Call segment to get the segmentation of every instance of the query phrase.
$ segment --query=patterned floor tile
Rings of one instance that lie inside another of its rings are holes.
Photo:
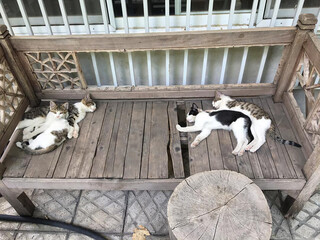
[[[31,240],[29,239],[36,240],[66,240],[67,234],[65,233],[47,233],[29,232],[21,232],[19,233],[18,233],[15,240]]]
[[[58,220],[63,222],[70,223],[74,215],[76,206],[79,199],[80,191],[53,190],[35,190],[32,196],[32,200],[36,207],[36,209],[33,216],[41,218],[48,218],[54,220]],[[20,230],[32,230],[45,231],[49,230],[54,231],[65,231],[65,230],[58,228],[51,227],[43,225],[29,224],[23,223],[20,228]]]
[[[18,215],[17,213],[11,206],[4,198],[0,198],[0,214],[17,215]],[[5,222],[1,222],[0,220],[0,230],[13,230],[17,229],[20,225],[20,223]]]
[[[302,210],[292,219],[290,221],[291,232],[293,236],[294,240],[307,240],[320,239],[320,191],[316,191],[313,195],[309,200],[304,206]]]
[[[15,232],[5,231],[0,231],[0,240],[14,240],[15,238]]]
[[[81,196],[79,204],[77,209],[75,218],[74,223],[82,226],[86,226],[98,231],[112,233],[121,233],[123,228],[123,222],[125,213],[126,205],[126,192],[120,191],[84,191]]]
[[[167,223],[167,213],[166,215],[167,204],[172,192],[172,191],[129,191],[127,213],[126,215],[124,233],[132,233],[134,229],[139,225],[146,227],[150,233],[163,234],[168,234]]]
[[[278,192],[279,191],[264,191],[272,216],[272,232],[271,239],[276,240],[291,240],[292,238],[288,221],[285,219],[283,215],[279,209],[281,208],[280,196]]]

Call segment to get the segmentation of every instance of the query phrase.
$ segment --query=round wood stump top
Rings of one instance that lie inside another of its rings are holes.
[[[265,197],[260,188],[244,175],[234,172],[226,170],[215,170],[196,174],[186,179],[177,186],[170,198],[167,211],[169,225],[172,232],[177,239],[193,240],[197,239],[208,240],[214,239],[219,240],[227,239],[264,240],[269,240],[271,235],[272,225],[272,220],[270,211]]]

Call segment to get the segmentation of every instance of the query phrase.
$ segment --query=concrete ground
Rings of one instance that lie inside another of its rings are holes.
[[[36,190],[29,193],[33,201],[37,207],[34,216],[58,220],[83,226],[99,232],[108,239],[117,240],[123,240],[132,239],[133,230],[139,225],[145,226],[152,235],[146,239],[159,240],[169,240],[168,233],[166,211],[167,203],[172,191],[76,191],[54,190]],[[280,198],[277,191],[264,191],[271,210],[273,222],[272,239],[279,240],[320,239],[320,191],[315,193],[295,219],[289,221],[284,218],[279,209],[280,205]],[[57,240],[85,240],[90,238],[73,233],[62,229],[40,225],[0,222],[0,240],[20,240],[39,239],[48,240],[52,239]],[[9,204],[2,198],[0,198],[0,214],[16,214]]]

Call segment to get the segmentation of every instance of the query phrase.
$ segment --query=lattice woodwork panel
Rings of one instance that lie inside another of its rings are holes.
[[[8,124],[12,118],[18,107],[20,102],[23,100],[24,96],[20,88],[9,67],[7,62],[3,56],[0,61],[0,131],[3,131]]]
[[[33,52],[25,53],[34,73],[38,82],[40,85],[42,90],[49,89],[56,89],[60,90],[65,89],[85,89],[87,86],[82,73],[76,54],[71,52],[51,52],[45,53]]]
[[[315,100],[316,93],[316,89],[320,89],[320,75],[318,70],[314,66],[310,60],[305,52],[303,52],[290,86],[289,91],[293,91],[293,88],[300,85],[304,91],[306,99],[306,120],[304,126],[307,131],[312,134],[312,138],[313,144],[319,143],[320,139],[320,93]]]

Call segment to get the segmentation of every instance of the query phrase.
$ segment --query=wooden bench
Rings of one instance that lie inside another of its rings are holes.
[[[31,215],[34,206],[24,193],[22,189],[85,189],[108,190],[118,189],[125,190],[172,190],[186,177],[202,171],[224,169],[232,170],[248,176],[263,190],[281,190],[296,198],[288,213],[290,215],[297,212],[311,195],[320,180],[319,135],[318,112],[320,108],[320,98],[315,99],[311,92],[318,86],[314,83],[313,74],[320,71],[320,42],[312,32],[316,22],[313,15],[300,15],[298,27],[265,28],[195,32],[182,32],[118,35],[45,36],[11,37],[4,25],[0,26],[0,48],[1,70],[5,73],[0,81],[5,82],[13,87],[1,89],[1,94],[6,97],[0,100],[2,108],[0,130],[0,151],[3,152],[0,167],[0,192],[21,215]],[[78,52],[163,50],[205,48],[256,46],[273,46],[284,45],[283,54],[273,83],[178,86],[96,87],[87,85],[77,57]],[[176,131],[175,124],[185,124],[185,114],[191,103],[195,102],[204,109],[211,108],[211,102],[216,90],[243,100],[253,102],[266,110],[275,121],[279,132],[283,138],[296,141],[303,145],[302,149],[282,145],[269,139],[255,154],[247,153],[241,157],[236,157],[230,154],[235,142],[233,135],[225,131],[215,131],[195,149],[188,148],[195,134],[183,135]],[[28,104],[35,106],[42,100],[54,99],[62,101],[80,99],[88,92],[97,101],[98,107],[96,112],[88,114],[81,124],[80,138],[68,140],[56,150],[45,155],[35,156],[28,155],[15,147],[15,141],[21,137],[19,131],[13,132]],[[307,102],[307,118],[303,117],[292,92],[297,78],[305,91]],[[65,82],[50,82],[50,79],[38,77],[48,74],[68,76]],[[300,73],[301,66],[309,66],[310,72]],[[46,64],[51,61],[54,67],[48,68]]]

